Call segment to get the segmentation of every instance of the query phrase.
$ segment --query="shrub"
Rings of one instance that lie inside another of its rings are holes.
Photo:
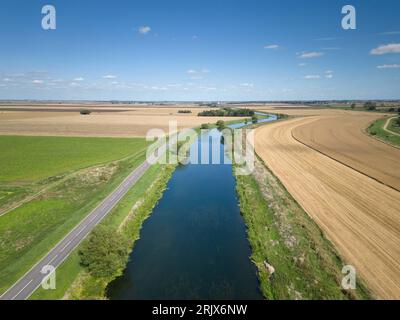
[[[190,110],[179,110],[178,113],[185,114],[189,114],[193,112]]]
[[[124,269],[129,257],[130,249],[129,241],[122,234],[118,233],[110,228],[102,226],[98,226],[91,234],[88,240],[83,243],[82,248],[79,252],[82,266],[86,267],[91,275],[96,278],[113,278]]]
[[[221,130],[223,130],[225,127],[225,122],[221,120],[218,120],[216,124],[218,129]]]
[[[209,129],[209,124],[201,124],[201,129]]]
[[[91,113],[91,111],[89,110],[81,110],[80,113],[82,115],[90,115]]]

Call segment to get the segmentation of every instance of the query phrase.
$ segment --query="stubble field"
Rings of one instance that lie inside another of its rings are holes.
[[[364,125],[382,115],[373,114],[369,115],[340,111],[322,110],[293,110],[296,116],[308,115],[261,127],[256,130],[255,141],[256,151],[307,213],[317,222],[327,236],[334,244],[346,262],[355,266],[358,273],[377,298],[400,298],[400,215],[400,192],[378,181],[382,180],[389,185],[398,186],[399,150],[367,136],[360,130]]]
[[[169,121],[176,121],[178,129],[191,128],[199,126],[204,123],[214,123],[221,119],[225,121],[236,120],[240,118],[224,117],[225,118],[214,117],[198,117],[197,114],[202,111],[210,109],[208,108],[199,108],[191,106],[184,106],[162,107],[158,106],[140,107],[110,107],[84,106],[23,106],[19,107],[20,111],[3,111],[6,106],[2,106],[3,112],[0,107],[0,135],[24,135],[47,136],[78,136],[101,137],[144,137],[150,129],[161,129],[168,133],[169,125]],[[78,112],[82,109],[90,109],[94,110],[90,115],[84,116]],[[178,113],[179,110],[190,110],[193,112],[188,114]],[[52,109],[46,111],[42,108]]]

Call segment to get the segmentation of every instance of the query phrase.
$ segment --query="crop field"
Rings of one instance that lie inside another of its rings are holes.
[[[26,137],[0,136],[1,149],[5,151],[0,154],[0,178],[0,209],[6,207],[10,202],[18,206],[0,215],[0,293],[3,292],[45,254],[79,222],[135,168],[145,160],[146,140],[139,138],[89,138],[67,137]]]
[[[324,146],[332,138],[324,137],[326,130],[323,126],[317,126],[320,133],[308,134],[306,127],[310,126],[310,131],[316,130],[314,124],[319,117],[303,117],[280,122],[260,127],[256,130],[255,139],[256,151],[296,200],[321,228],[325,234],[333,243],[346,263],[353,265],[374,295],[379,298],[400,298],[400,215],[400,196],[399,192],[336,160],[334,156],[345,162],[353,161],[358,170],[372,170],[376,164],[368,165],[359,159],[365,155],[379,149],[372,138],[360,139],[360,127],[370,120],[361,117],[354,122],[361,121],[358,126],[345,122],[344,126],[350,130],[348,138],[341,143],[342,135],[334,128],[340,128],[341,117],[329,118],[331,131],[336,140],[336,149],[328,150],[334,146]],[[297,140],[293,137],[295,131],[303,133],[302,139],[313,137],[312,143],[323,146],[325,152],[332,153],[329,157]],[[383,158],[382,166],[394,156],[389,151],[388,159],[384,150],[383,154],[369,154],[370,159]],[[397,166],[388,167],[383,170],[389,176],[393,176],[393,184],[396,184],[396,171]]]
[[[168,133],[169,121],[176,121],[179,129],[196,127],[204,123],[214,123],[219,120],[229,121],[239,119],[231,117],[198,117],[197,114],[202,111],[210,109],[208,108],[198,108],[188,106],[160,107],[118,107],[110,108],[102,107],[103,113],[98,107],[81,105],[80,107],[72,106],[46,107],[53,111],[43,111],[43,107],[28,107],[33,111],[26,111],[26,107],[20,111],[0,111],[0,135],[25,135],[48,136],[78,136],[101,137],[144,137],[150,129],[161,129]],[[96,110],[89,115],[79,115],[81,109]],[[193,112],[189,114],[178,113],[179,110],[190,110]],[[69,112],[64,110],[69,107]]]
[[[123,138],[119,139],[107,138],[54,137],[12,136],[0,136],[0,183],[21,183],[32,182],[50,177],[73,170],[81,169],[90,166],[108,162],[126,157],[147,146],[147,142],[143,139],[139,138]]]
[[[328,117],[316,117],[313,122],[295,128],[292,132],[295,139],[348,166],[371,177],[382,183],[400,191],[400,149],[392,147],[368,136],[363,131],[372,122],[381,117],[381,115],[369,114],[362,114],[358,115],[348,115]]]

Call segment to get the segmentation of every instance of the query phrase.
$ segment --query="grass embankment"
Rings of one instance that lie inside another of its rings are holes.
[[[71,138],[48,138],[49,146],[45,146],[46,138],[42,137],[38,138],[40,155],[36,154],[29,144],[35,144],[29,136],[24,144],[22,136],[15,140],[18,151],[15,154],[7,149],[8,158],[2,154],[1,176],[17,181],[34,179],[40,176],[45,179],[35,183],[47,188],[37,197],[0,217],[0,294],[9,287],[43,256],[95,207],[102,200],[135,168],[144,161],[146,144],[145,139],[125,139]],[[122,157],[130,156],[119,161],[112,162],[75,171],[76,169]],[[9,141],[14,141],[0,137],[1,141],[10,148]],[[31,174],[29,168],[30,163],[34,169],[35,174]],[[28,184],[25,188],[37,189]],[[20,170],[14,163],[22,164]],[[53,142],[60,139],[60,146]],[[58,184],[51,185],[54,180],[58,180]],[[46,173],[46,166],[52,168]],[[57,177],[51,177],[50,174],[57,174]],[[101,152],[107,155],[100,156]],[[39,165],[36,161],[42,161]],[[79,163],[79,152],[81,156]]]
[[[400,146],[400,136],[391,133],[383,129],[385,124],[388,118],[384,118],[376,121],[370,125],[370,126],[367,130],[367,131],[370,135],[394,145],[399,146]],[[396,119],[392,119],[389,124],[387,129],[389,130],[400,134],[400,127],[398,127],[395,123]]]
[[[160,198],[176,166],[168,165],[155,165],[149,168],[149,169],[106,218],[101,224],[110,228],[116,232],[120,232],[130,240],[132,248],[137,239],[139,239],[141,226],[145,220],[151,213],[154,207]],[[123,272],[123,269],[105,279],[97,279],[90,275],[85,268],[81,266],[80,261],[79,252],[83,245],[80,245],[57,270],[57,290],[44,290],[40,287],[30,299],[106,299],[106,288],[109,283]]]
[[[340,272],[344,264],[336,253],[329,241],[325,239],[320,229],[295,201],[272,173],[257,158],[254,173],[248,176],[237,176],[237,192],[239,197],[241,211],[248,229],[248,236],[252,249],[252,259],[257,267],[262,292],[267,299],[368,299],[368,292],[357,282],[357,290],[343,291],[340,284],[344,275]],[[263,262],[267,262],[275,268],[275,273],[271,278]]]

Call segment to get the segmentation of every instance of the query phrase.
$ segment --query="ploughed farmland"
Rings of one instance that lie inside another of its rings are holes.
[[[261,127],[256,130],[255,139],[256,151],[282,182],[287,189],[312,218],[317,222],[327,236],[334,244],[346,262],[355,266],[358,273],[376,296],[380,298],[400,298],[400,193],[394,189],[327,156],[295,139],[293,133],[300,129],[305,130],[310,124],[312,127],[318,117],[308,117],[289,120]],[[359,159],[365,155],[359,149],[367,146],[360,141],[361,145],[353,144],[354,162],[366,165]],[[342,153],[338,147],[336,156],[344,162],[351,154],[348,146],[344,145]],[[327,142],[327,138],[319,140],[326,130],[324,126],[320,126],[320,131],[313,134],[315,142],[322,145]],[[339,117],[329,119],[331,128],[338,127],[343,119]],[[355,126],[350,130],[348,142],[353,135],[357,136],[352,130],[359,132],[365,118],[359,126]],[[394,174],[395,167],[384,168],[389,176]],[[371,138],[371,150],[374,150],[375,143]],[[361,171],[361,164],[356,168]]]

